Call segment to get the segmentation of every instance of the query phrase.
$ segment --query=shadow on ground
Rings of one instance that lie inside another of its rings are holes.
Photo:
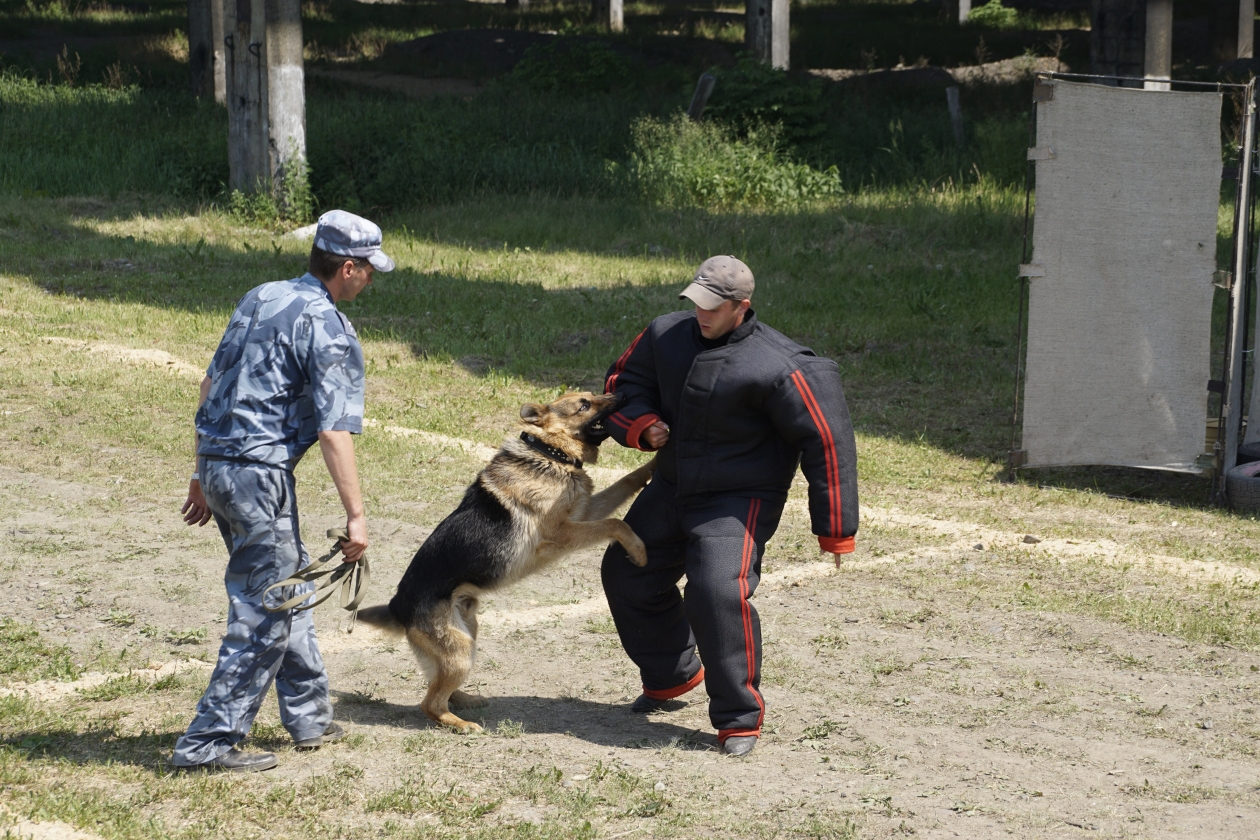
[[[456,713],[467,719],[478,723],[491,732],[504,723],[519,724],[525,736],[543,734],[565,734],[599,746],[654,749],[672,745],[681,749],[717,750],[716,734],[710,729],[700,730],[676,725],[667,721],[668,713],[650,716],[631,713],[625,704],[601,703],[578,698],[501,695],[489,697],[490,705],[484,708],[461,710]],[[452,738],[465,737],[445,729],[427,718],[418,706],[379,701],[364,702],[357,693],[333,689],[331,693],[335,700],[337,720],[352,724],[401,726],[409,729],[447,731]]]

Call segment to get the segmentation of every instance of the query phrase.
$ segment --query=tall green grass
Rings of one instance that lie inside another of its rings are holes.
[[[698,129],[670,119],[686,103],[686,90],[653,102],[637,95],[565,95],[506,81],[472,99],[440,98],[421,102],[334,84],[316,84],[307,102],[308,154],[316,205],[361,209],[427,206],[478,194],[614,197],[703,206],[790,206],[836,193],[836,178],[847,189],[988,179],[1015,184],[1023,172],[1024,114],[998,111],[980,118],[967,149],[955,148],[944,104],[923,102],[919,95],[866,101],[864,92],[831,91],[817,111],[823,122],[817,131],[787,133],[764,121],[766,112],[714,96],[720,119]],[[40,81],[11,70],[0,74],[0,192],[59,196],[143,193],[198,200],[227,198],[227,121],[224,109],[170,88],[71,86]]]

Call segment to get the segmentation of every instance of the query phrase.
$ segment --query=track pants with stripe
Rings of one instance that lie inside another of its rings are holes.
[[[703,681],[710,699],[710,719],[722,742],[733,735],[759,735],[765,711],[760,690],[761,640],[758,614],[750,599],[758,586],[763,548],[778,526],[784,502],[729,495],[716,495],[679,503],[675,487],[656,474],[624,518],[646,545],[648,561],[643,569],[632,564],[620,543],[613,543],[603,557],[602,583],[623,648],[640,669],[644,694],[659,700],[681,696]],[[687,580],[682,594],[677,586],[684,574]]]

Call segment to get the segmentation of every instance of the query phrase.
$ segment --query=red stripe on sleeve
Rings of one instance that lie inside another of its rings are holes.
[[[617,379],[623,371],[630,357],[645,333],[646,327],[633,341],[617,361],[613,372],[608,378],[605,385],[605,394],[611,394],[615,392],[615,384]]]
[[[821,410],[802,372],[798,369],[791,374],[791,378],[797,389],[818,431],[823,444],[826,468],[832,537],[840,537],[843,525],[838,460],[831,431]]]

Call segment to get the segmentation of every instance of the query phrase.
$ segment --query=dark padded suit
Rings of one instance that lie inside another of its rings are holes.
[[[808,480],[811,523],[823,551],[851,553],[858,524],[855,441],[836,365],[760,323],[750,309],[743,324],[721,340],[704,340],[692,310],[655,318],[608,371],[605,390],[623,397],[620,409],[609,419],[613,437],[623,445],[649,451],[641,433],[659,419],[670,425],[670,439],[658,454],[657,471],[624,519],[647,544],[648,566],[636,568],[618,543],[609,546],[602,564],[603,584],[623,647],[640,669],[645,695],[657,699],[675,698],[703,682],[710,697],[710,718],[723,744],[730,736],[759,735],[765,707],[760,692],[761,637],[757,612],[749,600],[757,587],[764,544],[774,534],[798,464]],[[682,596],[676,586],[684,573],[688,579]]]

